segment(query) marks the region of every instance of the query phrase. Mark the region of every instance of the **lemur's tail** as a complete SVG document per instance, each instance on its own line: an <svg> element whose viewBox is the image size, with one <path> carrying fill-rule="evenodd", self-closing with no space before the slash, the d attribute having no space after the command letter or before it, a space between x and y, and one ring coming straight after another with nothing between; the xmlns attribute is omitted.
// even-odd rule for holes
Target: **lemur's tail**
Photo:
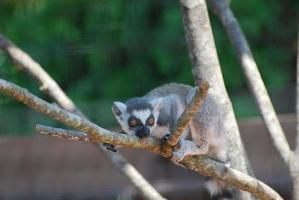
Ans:
<svg viewBox="0 0 299 200"><path fill-rule="evenodd" d="M231 200L235 199L234 196L235 192L233 188L230 187L225 183L221 181L213 179L208 179L206 183L206 187L210 194L212 200Z"/></svg>

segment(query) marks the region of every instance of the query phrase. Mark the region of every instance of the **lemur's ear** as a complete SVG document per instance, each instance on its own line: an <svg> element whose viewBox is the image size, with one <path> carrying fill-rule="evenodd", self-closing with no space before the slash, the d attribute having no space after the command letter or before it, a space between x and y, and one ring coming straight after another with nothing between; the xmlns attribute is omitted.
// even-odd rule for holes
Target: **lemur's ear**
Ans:
<svg viewBox="0 0 299 200"><path fill-rule="evenodd" d="M162 103L162 98L157 98L150 101L150 102L153 107L154 110L160 110Z"/></svg>
<svg viewBox="0 0 299 200"><path fill-rule="evenodd" d="M112 112L116 115L118 116L125 112L126 112L126 106L127 108L126 104L116 101L118 102L113 102L112 108Z"/></svg>

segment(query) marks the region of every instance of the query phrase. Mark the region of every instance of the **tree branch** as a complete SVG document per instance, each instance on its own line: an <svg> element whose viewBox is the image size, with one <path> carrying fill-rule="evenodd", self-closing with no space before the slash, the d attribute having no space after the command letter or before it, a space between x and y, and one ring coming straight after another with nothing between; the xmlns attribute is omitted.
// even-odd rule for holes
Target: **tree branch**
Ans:
<svg viewBox="0 0 299 200"><path fill-rule="evenodd" d="M242 31L238 22L230 8L228 0L209 0L210 3L214 11L219 18L225 29L228 34L230 40L237 53L239 59L244 72L248 83L254 96L265 123L267 127L274 145L278 151L281 157L288 166L289 162L289 159L291 151L277 116L275 112L269 96L255 62L251 51L245 36Z"/></svg>
<svg viewBox="0 0 299 200"><path fill-rule="evenodd" d="M186 108L177 121L176 125L175 130L171 130L172 133L169 137L167 141L169 145L174 146L179 142L181 136L188 125L198 111L200 107L203 103L205 99L207 96L209 86L207 82L204 81L203 80L197 89L195 94L192 98L190 102L187 106Z"/></svg>
<svg viewBox="0 0 299 200"><path fill-rule="evenodd" d="M56 106L52 105L33 95L29 92L10 82L0 79L0 92L1 92L11 97L37 111L68 126L86 133L92 142L99 142L113 144L117 146L143 148L165 157L171 156L171 148L162 151L160 143L161 142L154 138L140 139L135 136L130 136L106 130L74 114L64 110ZM186 156L181 163L183 165L187 168L197 172L202 175L211 176L239 188L250 192L257 197L261 199L273 199L280 200L282 199L279 194L263 183L249 176L206 157L194 156Z"/></svg>
<svg viewBox="0 0 299 200"><path fill-rule="evenodd" d="M38 134L52 136L60 138L63 138L74 141L91 142L91 141L87 134L83 132L77 131L51 127L38 124L36 126L36 131Z"/></svg>
<svg viewBox="0 0 299 200"><path fill-rule="evenodd" d="M78 115L83 115L81 111L78 110L74 104L66 95L58 85L41 66L28 55L0 33L0 48L9 56L19 69L23 70L30 75L37 81L40 86L40 89L49 95L53 99L63 108L72 112Z"/></svg>
<svg viewBox="0 0 299 200"><path fill-rule="evenodd" d="M11 58L18 68L25 71L30 75L37 81L40 86L40 89L48 95L61 107L65 109L82 117L87 119L83 113L78 109L72 101L63 91L56 82L42 67L27 54L6 38L0 33L0 48ZM141 174L138 174L138 172L119 152L112 153L108 150L103 145L97 144L97 148L104 153L108 160L112 162L114 166L126 175L131 181L143 197L148 200L163 200L164 198L143 178ZM130 171L124 170L124 165L126 169L131 169Z"/></svg>
<svg viewBox="0 0 299 200"><path fill-rule="evenodd" d="M250 173L251 169L244 146L241 139L237 123L233 111L232 106L226 91L217 54L213 36L209 18L205 0L180 0L181 10L183 21L190 59L192 64L192 71L194 79L196 85L199 85L200 81L203 80L207 81L210 85L209 94L215 96L215 107L218 106L223 114L223 120L220 122L223 127L223 132L228 139L229 155L232 166L245 173ZM245 197L242 199L247 199L250 197Z"/></svg>

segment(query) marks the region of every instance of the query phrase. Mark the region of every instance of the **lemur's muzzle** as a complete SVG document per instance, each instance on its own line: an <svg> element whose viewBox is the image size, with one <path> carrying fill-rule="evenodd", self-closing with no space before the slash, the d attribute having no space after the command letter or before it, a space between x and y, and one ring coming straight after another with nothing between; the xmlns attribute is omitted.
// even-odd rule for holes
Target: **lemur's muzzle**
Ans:
<svg viewBox="0 0 299 200"><path fill-rule="evenodd" d="M148 129L147 127L143 125L139 127L138 127L136 131L136 136L139 136L137 137L142 138L149 137L150 133L149 127Z"/></svg>

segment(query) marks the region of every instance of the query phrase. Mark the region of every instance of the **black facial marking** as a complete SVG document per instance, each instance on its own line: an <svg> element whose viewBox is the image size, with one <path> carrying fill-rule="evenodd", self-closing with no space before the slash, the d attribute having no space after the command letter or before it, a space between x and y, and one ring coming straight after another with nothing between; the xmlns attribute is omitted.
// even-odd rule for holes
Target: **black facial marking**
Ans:
<svg viewBox="0 0 299 200"><path fill-rule="evenodd" d="M136 118L135 116L131 116L128 120L128 125L132 128L133 128L140 125L141 123L140 119Z"/></svg>

